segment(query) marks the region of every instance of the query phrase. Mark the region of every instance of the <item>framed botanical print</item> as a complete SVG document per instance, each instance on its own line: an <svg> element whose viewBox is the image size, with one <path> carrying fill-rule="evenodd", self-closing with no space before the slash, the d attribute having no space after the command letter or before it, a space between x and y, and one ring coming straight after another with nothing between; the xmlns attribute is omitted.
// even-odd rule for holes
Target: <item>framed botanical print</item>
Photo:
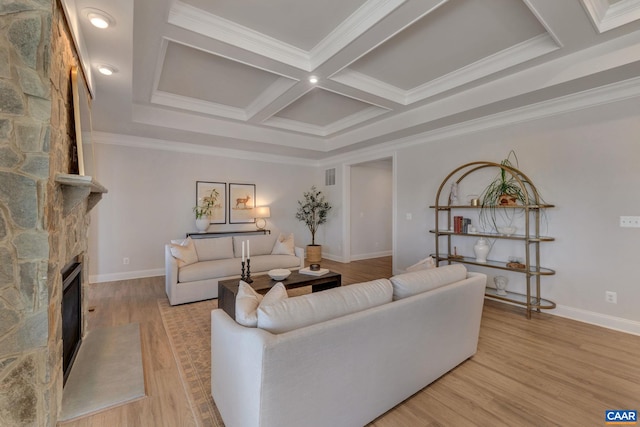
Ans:
<svg viewBox="0 0 640 427"><path fill-rule="evenodd" d="M253 208L255 207L256 189L255 184L243 184L229 183L229 224L244 223L254 223L255 219L253 216Z"/></svg>
<svg viewBox="0 0 640 427"><path fill-rule="evenodd" d="M214 182L196 181L196 206L211 206L210 221L211 224L224 224L227 222L226 215L226 202L227 196L226 187L226 183L220 182Z"/></svg>

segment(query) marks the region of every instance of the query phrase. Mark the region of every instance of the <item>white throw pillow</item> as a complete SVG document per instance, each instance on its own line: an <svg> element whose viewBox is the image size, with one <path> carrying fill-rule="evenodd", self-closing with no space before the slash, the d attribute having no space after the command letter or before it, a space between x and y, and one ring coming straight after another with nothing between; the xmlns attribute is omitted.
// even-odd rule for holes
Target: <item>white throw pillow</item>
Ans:
<svg viewBox="0 0 640 427"><path fill-rule="evenodd" d="M263 296L258 293L248 284L241 279L235 303L235 312L236 322L247 327L256 327L258 319L257 316L257 309L262 305L270 305L288 297L286 289L282 283L277 283Z"/></svg>
<svg viewBox="0 0 640 427"><path fill-rule="evenodd" d="M388 279L379 279L372 281L336 288L310 294L289 298L270 305L261 304L258 308L258 327L275 334L282 333L378 306L392 301L393 289Z"/></svg>
<svg viewBox="0 0 640 427"><path fill-rule="evenodd" d="M406 268L406 272L411 272L426 269L436 268L435 260L434 260L432 256L430 256L426 258L409 267Z"/></svg>
<svg viewBox="0 0 640 427"><path fill-rule="evenodd" d="M453 264L446 266L430 269L416 271L402 274L391 277L390 280L393 286L393 299L397 300L405 298L434 289L449 284L466 279L467 277L467 271L464 265L460 264Z"/></svg>
<svg viewBox="0 0 640 427"><path fill-rule="evenodd" d="M251 327L257 327L257 308L264 297L258 293L247 283L241 280L239 283L239 287L235 302L235 312L236 322L244 326Z"/></svg>
<svg viewBox="0 0 640 427"><path fill-rule="evenodd" d="M173 257L177 259L178 266L181 267L197 262L198 262L198 258L194 243L191 238L187 238L180 244L175 243L171 243L170 248L171 253Z"/></svg>
<svg viewBox="0 0 640 427"><path fill-rule="evenodd" d="M287 236L280 234L273 247L271 254L274 255L295 255L294 234L292 233Z"/></svg>

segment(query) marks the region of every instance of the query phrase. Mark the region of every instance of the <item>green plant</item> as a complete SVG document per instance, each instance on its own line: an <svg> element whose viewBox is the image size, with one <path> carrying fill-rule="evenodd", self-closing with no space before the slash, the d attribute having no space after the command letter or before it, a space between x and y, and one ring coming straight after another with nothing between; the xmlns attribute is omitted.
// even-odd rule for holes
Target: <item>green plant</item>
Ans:
<svg viewBox="0 0 640 427"><path fill-rule="evenodd" d="M202 204L193 207L193 212L195 213L196 219L201 219L210 216L213 208L219 197L219 193L216 189L212 189L210 195L203 198Z"/></svg>
<svg viewBox="0 0 640 427"><path fill-rule="evenodd" d="M500 162L500 170L498 174L480 194L481 203L480 210L480 223L484 229L490 226L497 231L498 226L497 222L503 222L503 225L512 225L514 217L518 211L517 209L503 209L499 207L508 206L515 206L538 203L542 202L535 189L527 179L526 176L519 171L518 159L515 151L511 150L506 158ZM495 221L498 217L502 221Z"/></svg>
<svg viewBox="0 0 640 427"><path fill-rule="evenodd" d="M324 195L313 185L309 191L304 193L304 200L298 200L298 209L296 215L296 219L306 224L311 233L312 241L311 245L315 245L315 235L319 226L327 221L328 212L333 208L325 199Z"/></svg>

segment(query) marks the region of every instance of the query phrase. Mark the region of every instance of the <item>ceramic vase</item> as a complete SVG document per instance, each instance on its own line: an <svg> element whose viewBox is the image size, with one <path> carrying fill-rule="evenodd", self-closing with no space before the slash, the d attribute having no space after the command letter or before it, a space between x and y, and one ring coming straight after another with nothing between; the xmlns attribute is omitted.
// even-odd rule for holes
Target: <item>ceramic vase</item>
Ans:
<svg viewBox="0 0 640 427"><path fill-rule="evenodd" d="M508 278L504 276L495 276L493 280L497 290L497 295L503 295L501 296L507 295L506 289L508 282Z"/></svg>
<svg viewBox="0 0 640 427"><path fill-rule="evenodd" d="M487 263L487 256L490 250L490 247L486 239L480 237L476 243L473 249L476 257L476 262L483 263Z"/></svg>
<svg viewBox="0 0 640 427"><path fill-rule="evenodd" d="M195 223L197 231L200 232L205 232L209 226L210 222L208 217L204 217L206 218L200 218L196 219Z"/></svg>

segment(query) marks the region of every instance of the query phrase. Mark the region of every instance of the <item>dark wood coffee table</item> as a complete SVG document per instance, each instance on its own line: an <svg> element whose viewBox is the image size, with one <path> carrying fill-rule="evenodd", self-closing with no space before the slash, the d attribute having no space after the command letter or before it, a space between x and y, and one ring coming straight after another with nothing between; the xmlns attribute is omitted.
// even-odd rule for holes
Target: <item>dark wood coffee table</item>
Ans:
<svg viewBox="0 0 640 427"><path fill-rule="evenodd" d="M281 281L287 289L291 289L306 286L312 286L312 292L316 292L332 288L341 286L341 275L331 271L321 276L315 276L302 274L295 271L286 279ZM218 282L218 307L224 310L231 318L235 319L235 302L238 291L240 279L233 279ZM258 276L252 276L253 282L251 285L258 293L265 294L274 285L279 282L272 279L267 274Z"/></svg>

